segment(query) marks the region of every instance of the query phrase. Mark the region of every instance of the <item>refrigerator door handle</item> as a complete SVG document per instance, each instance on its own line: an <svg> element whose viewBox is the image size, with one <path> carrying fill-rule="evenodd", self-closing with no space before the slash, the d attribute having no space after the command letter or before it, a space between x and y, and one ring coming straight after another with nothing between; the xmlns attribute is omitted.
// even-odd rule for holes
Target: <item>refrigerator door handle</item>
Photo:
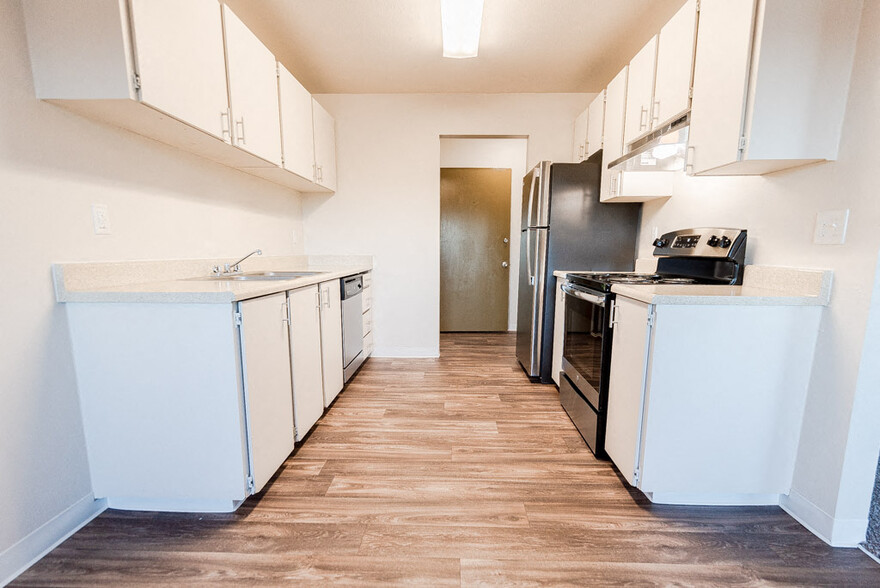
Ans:
<svg viewBox="0 0 880 588"><path fill-rule="evenodd" d="M531 247L531 236L533 231L530 228L525 231L526 235L526 248L527 262L528 282L530 286L534 286L535 282L535 276L532 270Z"/></svg>
<svg viewBox="0 0 880 588"><path fill-rule="evenodd" d="M529 193L528 210L526 228L532 227L533 217L533 208L535 188L540 175L540 165L533 170L533 171Z"/></svg>

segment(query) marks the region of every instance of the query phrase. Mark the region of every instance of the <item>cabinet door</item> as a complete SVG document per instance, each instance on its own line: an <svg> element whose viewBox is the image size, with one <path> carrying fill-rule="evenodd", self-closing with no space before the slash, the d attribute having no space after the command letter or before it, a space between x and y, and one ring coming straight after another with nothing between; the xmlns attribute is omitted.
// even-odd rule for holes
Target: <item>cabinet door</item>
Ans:
<svg viewBox="0 0 880 588"><path fill-rule="evenodd" d="M572 148L572 161L576 163L582 161L586 158L586 146L588 115L588 110L584 110L576 119L574 123L574 134Z"/></svg>
<svg viewBox="0 0 880 588"><path fill-rule="evenodd" d="M312 96L294 77L284 66L279 63L279 96L282 126L283 160L284 168L309 180L314 181L315 150L312 114Z"/></svg>
<svg viewBox="0 0 880 588"><path fill-rule="evenodd" d="M738 161L741 155L740 141L743 131L743 122L751 52L755 5L751 0L702 0L694 72L693 95L689 136L689 170L695 174Z"/></svg>
<svg viewBox="0 0 880 588"><path fill-rule="evenodd" d="M316 180L318 184L332 191L336 191L336 153L335 122L333 118L318 102L312 99L315 142Z"/></svg>
<svg viewBox="0 0 880 588"><path fill-rule="evenodd" d="M274 56L225 4L223 8L230 103L232 114L235 145L276 165L281 165L281 136L276 61Z"/></svg>
<svg viewBox="0 0 880 588"><path fill-rule="evenodd" d="M651 130L651 110L655 76L657 48L657 38L656 34L636 55L629 64L629 69L627 86L624 143L628 144L640 136Z"/></svg>
<svg viewBox="0 0 880 588"><path fill-rule="evenodd" d="M602 148L604 127L605 99L605 89L590 103L588 111L587 138L586 154L585 158L589 158L595 153Z"/></svg>
<svg viewBox="0 0 880 588"><path fill-rule="evenodd" d="M619 172L608 172L607 165L623 155L623 137L627 90L627 77L628 69L626 65L609 84L605 92L606 96L604 117L603 150L603 171L600 189L601 200L606 200L614 196L620 190L616 185L619 181Z"/></svg>
<svg viewBox="0 0 880 588"><path fill-rule="evenodd" d="M215 0L190 0L186 2L175 0L132 0L130 4L134 46L141 87L140 94L142 102L224 140L229 140L229 134L222 131L228 129L227 112L227 86L220 4Z"/></svg>
<svg viewBox="0 0 880 588"><path fill-rule="evenodd" d="M298 442L303 438L322 415L324 407L321 362L321 326L318 287L312 286L291 291L287 293L291 316L290 325L290 362L293 373L293 412Z"/></svg>
<svg viewBox="0 0 880 588"><path fill-rule="evenodd" d="M560 386L559 375L562 369L562 356L564 336L565 296L561 288L564 278L556 277L556 296L554 322L552 354L552 363L551 374L553 381Z"/></svg>
<svg viewBox="0 0 880 588"><path fill-rule="evenodd" d="M618 296L615 300L614 317L616 322L613 334L605 447L607 453L627 481L633 485L637 484L646 373L650 332L648 318L652 310L649 305Z"/></svg>
<svg viewBox="0 0 880 588"><path fill-rule="evenodd" d="M341 302L340 280L334 280L320 284L321 298L321 346L323 373L323 405L328 407L343 388L343 358L342 335Z"/></svg>
<svg viewBox="0 0 880 588"><path fill-rule="evenodd" d="M260 491L293 450L294 446L290 361L287 322L287 306L285 294L279 294L238 302L241 317L241 340L250 465L254 483L254 493Z"/></svg>
<svg viewBox="0 0 880 588"><path fill-rule="evenodd" d="M656 76L652 118L655 125L660 125L670 122L688 110L690 103L689 94L692 78L697 17L696 0L688 0L684 5L668 22L661 30L658 42Z"/></svg>

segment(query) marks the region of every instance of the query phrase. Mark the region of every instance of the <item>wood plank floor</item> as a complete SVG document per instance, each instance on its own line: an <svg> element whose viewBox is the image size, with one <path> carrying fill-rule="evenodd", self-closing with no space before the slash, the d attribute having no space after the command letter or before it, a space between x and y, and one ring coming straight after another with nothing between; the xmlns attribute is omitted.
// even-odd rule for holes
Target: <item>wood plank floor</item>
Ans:
<svg viewBox="0 0 880 588"><path fill-rule="evenodd" d="M530 383L514 360L513 335L461 334L441 336L441 359L425 360L370 359L269 486L231 515L189 515L106 511L17 579L15 586L224 584L277 586L286 584L376 586L415 584L433 586L762 585L880 585L880 567L858 550L829 548L777 507L718 508L656 506L623 484L611 464L594 458L559 405L556 388Z"/></svg>

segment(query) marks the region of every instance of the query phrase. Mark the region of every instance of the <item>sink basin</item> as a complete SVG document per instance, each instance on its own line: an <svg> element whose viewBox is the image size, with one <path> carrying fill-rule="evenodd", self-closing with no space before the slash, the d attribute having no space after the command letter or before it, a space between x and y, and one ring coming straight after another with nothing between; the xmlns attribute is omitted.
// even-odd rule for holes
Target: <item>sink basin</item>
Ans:
<svg viewBox="0 0 880 588"><path fill-rule="evenodd" d="M288 280L316 275L327 272L309 271L263 271L261 272L250 272L235 274L203 277L196 279L205 280L234 281L251 281L274 280Z"/></svg>

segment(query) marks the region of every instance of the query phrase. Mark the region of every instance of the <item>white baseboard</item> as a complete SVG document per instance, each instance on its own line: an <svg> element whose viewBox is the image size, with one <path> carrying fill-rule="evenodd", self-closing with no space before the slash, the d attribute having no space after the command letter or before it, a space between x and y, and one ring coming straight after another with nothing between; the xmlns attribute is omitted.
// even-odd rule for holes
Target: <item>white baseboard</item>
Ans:
<svg viewBox="0 0 880 588"><path fill-rule="evenodd" d="M868 522L867 518L861 519L836 519L794 490L788 495L782 495L780 502L780 506L808 530L828 544L834 547L857 547L860 542L864 540Z"/></svg>
<svg viewBox="0 0 880 588"><path fill-rule="evenodd" d="M0 586L4 586L26 570L53 549L97 516L107 508L105 500L95 500L91 493L72 505L23 538L0 554Z"/></svg>
<svg viewBox="0 0 880 588"><path fill-rule="evenodd" d="M381 347L377 346L372 353L372 357L381 358L435 358L439 357L439 347Z"/></svg>
<svg viewBox="0 0 880 588"><path fill-rule="evenodd" d="M712 506L746 506L779 505L779 494L717 494L685 493L675 492L671 493L661 492L644 493L653 503L675 505Z"/></svg>

